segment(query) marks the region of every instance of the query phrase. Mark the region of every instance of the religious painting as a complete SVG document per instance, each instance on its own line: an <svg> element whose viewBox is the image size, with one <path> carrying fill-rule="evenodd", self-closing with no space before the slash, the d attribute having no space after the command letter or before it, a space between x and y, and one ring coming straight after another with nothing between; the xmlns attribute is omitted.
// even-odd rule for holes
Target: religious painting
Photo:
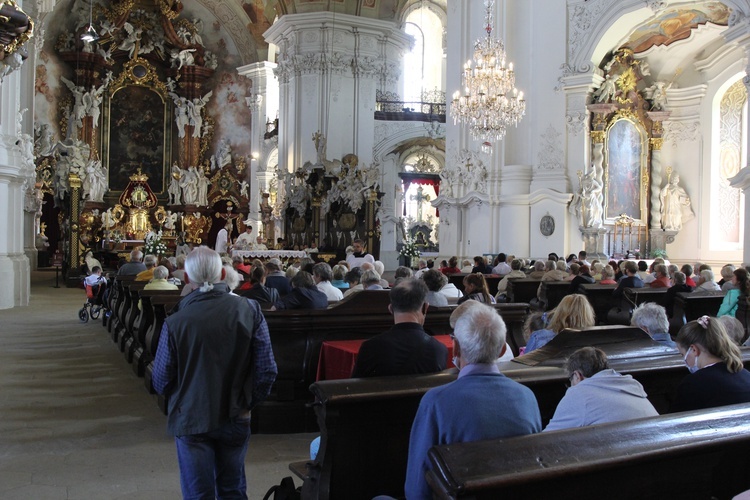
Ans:
<svg viewBox="0 0 750 500"><path fill-rule="evenodd" d="M109 142L108 147L109 189L116 192L124 190L129 182L129 177L139 169L149 177L148 183L154 193L159 194L165 192L165 171L169 159L165 158L166 144L167 104L160 94L150 88L138 85L127 85L115 91L109 102Z"/></svg>
<svg viewBox="0 0 750 500"><path fill-rule="evenodd" d="M606 202L605 213L607 219L613 219L625 214L637 220L644 220L642 207L646 194L642 189L642 181L647 161L647 153L645 132L639 125L627 118L622 118L615 121L609 129L606 138Z"/></svg>
<svg viewBox="0 0 750 500"><path fill-rule="evenodd" d="M721 26L727 26L730 12L729 8L720 2L708 2L704 4L691 5L689 9L669 9L636 29L624 46L638 53L644 52L654 46L667 46L675 42L689 38L693 30L706 23L710 23Z"/></svg>

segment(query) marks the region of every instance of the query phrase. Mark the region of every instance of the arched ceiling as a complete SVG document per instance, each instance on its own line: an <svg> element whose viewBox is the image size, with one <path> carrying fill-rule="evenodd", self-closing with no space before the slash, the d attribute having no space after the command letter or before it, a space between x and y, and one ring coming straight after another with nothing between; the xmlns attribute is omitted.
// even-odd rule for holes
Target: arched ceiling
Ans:
<svg viewBox="0 0 750 500"><path fill-rule="evenodd" d="M686 3L667 8L632 26L626 31L626 35L610 47L611 54L622 48L632 49L637 59L648 61L651 72L650 80L657 81L677 82L681 87L699 83L701 78L696 72L695 63L709 56L724 45L722 34L727 27L730 9L719 1ZM604 67L610 57L606 56L600 63L600 67ZM622 23L627 22L626 17L631 18L634 14L620 19ZM619 23L618 29L622 30L623 25Z"/></svg>

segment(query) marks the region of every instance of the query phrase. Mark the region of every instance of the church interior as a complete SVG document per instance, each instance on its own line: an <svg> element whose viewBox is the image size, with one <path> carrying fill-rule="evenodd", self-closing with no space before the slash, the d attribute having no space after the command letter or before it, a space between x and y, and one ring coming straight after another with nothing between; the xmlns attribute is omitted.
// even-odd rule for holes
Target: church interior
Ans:
<svg viewBox="0 0 750 500"><path fill-rule="evenodd" d="M75 343L31 336L24 320L48 305L65 320L45 319L81 341L86 350L112 350L82 333L97 326L82 326L63 308L79 302L80 289L49 289L50 271L60 272L61 283L75 287L91 256L113 271L119 259L154 236L171 256L181 246L215 245L220 231L227 226L233 240L251 227L252 241L295 256L316 248L318 257L337 263L357 238L390 271L416 264L411 249L435 261L507 254L531 260L586 251L590 260L666 258L673 264L746 265L750 260L744 191L749 188L748 147L750 68L750 0L2 0L0 16L0 282L0 318L9 366L21 365L35 343L56 345L54 355L70 355ZM303 459L310 434L289 434L282 440L265 440L257 473L268 476L263 491L287 474L286 463ZM2 498L137 498L132 490L95 494L70 486L66 497L56 487L17 479L0 489ZM144 434L124 415L99 415L147 440L159 440L159 452L142 447L126 456L131 465L154 453L172 461L172 443L154 429ZM169 462L168 472L149 478L156 486L141 498L177 497L178 485L161 487L160 480L176 482L176 463ZM1 483L15 474L15 469L0 465ZM115 361L99 359L111 378ZM145 413L153 409L148 393L133 396L148 402ZM69 442L50 452L70 454ZM14 439L12 453L20 453L22 439ZM44 376L65 377L62 367Z"/></svg>
<svg viewBox="0 0 750 500"><path fill-rule="evenodd" d="M744 263L746 124L744 2L602 1L496 1L488 12L482 2L450 2L442 0L284 1L46 1L22 3L26 25L16 52L4 60L4 242L0 248L0 273L8 285L0 294L0 308L28 303L30 271L56 260L75 277L89 250L105 260L138 244L150 230L159 231L170 250L180 243L214 245L218 231L230 220L234 238L249 224L270 248L316 249L340 259L354 238L365 239L367 250L392 270L403 262L403 246L415 243L423 255L436 259L504 253L531 259L579 252L611 258L667 256L671 262ZM469 85L482 85L481 68L464 69L489 20L500 45L503 84L517 94L507 104L480 105ZM96 39L82 40L90 29Z"/></svg>

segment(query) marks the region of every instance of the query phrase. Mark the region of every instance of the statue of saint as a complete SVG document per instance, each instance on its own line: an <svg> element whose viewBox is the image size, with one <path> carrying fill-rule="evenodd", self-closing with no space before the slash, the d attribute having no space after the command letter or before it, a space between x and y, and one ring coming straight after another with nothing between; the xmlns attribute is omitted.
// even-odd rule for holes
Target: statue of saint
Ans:
<svg viewBox="0 0 750 500"><path fill-rule="evenodd" d="M676 174L671 176L667 183L660 193L662 224L663 229L678 231L682 229L683 223L688 221L695 217L691 207L691 201L685 190L679 184L680 176Z"/></svg>
<svg viewBox="0 0 750 500"><path fill-rule="evenodd" d="M182 176L182 171L179 167L175 161L171 169L171 177L168 189L169 199L169 205L180 205L182 201L181 197L180 180Z"/></svg>
<svg viewBox="0 0 750 500"><path fill-rule="evenodd" d="M86 166L82 185L84 197L93 202L103 202L103 197L107 189L106 173L100 160L91 160Z"/></svg>
<svg viewBox="0 0 750 500"><path fill-rule="evenodd" d="M573 198L569 207L569 212L577 216L581 227L588 228L597 228L602 227L603 221L603 185L596 174L596 169L594 166L588 173L584 175L579 170L579 177L580 187L578 192L574 194Z"/></svg>

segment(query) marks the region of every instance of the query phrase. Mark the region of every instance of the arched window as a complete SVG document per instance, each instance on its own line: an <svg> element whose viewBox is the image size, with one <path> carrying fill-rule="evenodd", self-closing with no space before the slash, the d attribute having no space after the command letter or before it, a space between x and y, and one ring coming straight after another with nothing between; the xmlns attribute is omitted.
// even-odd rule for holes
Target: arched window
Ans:
<svg viewBox="0 0 750 500"><path fill-rule="evenodd" d="M740 248L743 240L743 227L744 201L741 191L730 186L728 179L736 175L746 162L747 152L745 147L747 134L745 127L747 111L747 91L741 79L729 86L723 94L719 96L719 128L718 133L719 161L713 163L711 179L711 205L710 246L712 250L730 250Z"/></svg>
<svg viewBox="0 0 750 500"><path fill-rule="evenodd" d="M404 25L404 31L413 37L415 42L413 48L404 58L404 88L403 93L405 101L419 102L423 91L430 91L435 89L444 90L443 59L443 25L438 15L425 5L421 5L407 15Z"/></svg>

